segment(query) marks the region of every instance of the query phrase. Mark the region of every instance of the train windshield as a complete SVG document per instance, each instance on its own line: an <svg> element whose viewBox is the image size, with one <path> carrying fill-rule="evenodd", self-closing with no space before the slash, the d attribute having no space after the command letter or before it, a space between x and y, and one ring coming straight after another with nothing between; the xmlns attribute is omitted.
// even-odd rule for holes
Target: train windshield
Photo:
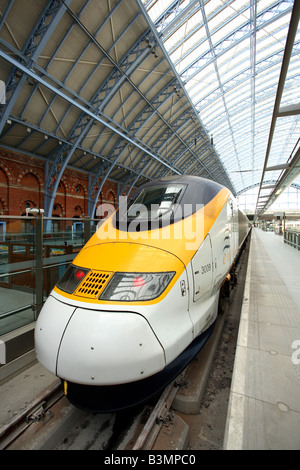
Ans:
<svg viewBox="0 0 300 470"><path fill-rule="evenodd" d="M131 203L125 215L128 220L132 220L137 218L145 220L154 220L164 216L166 214L171 212L174 206L180 199L184 191L185 185L177 184L173 184L171 185L160 185L147 187L143 189Z"/></svg>
<svg viewBox="0 0 300 470"><path fill-rule="evenodd" d="M187 175L173 176L163 178L152 181L137 189L135 193L127 199L126 197L120 201L119 208L116 212L113 218L113 224L118 230L130 232L139 231L152 231L183 220L189 217L201 209L212 200L223 187L213 181Z"/></svg>

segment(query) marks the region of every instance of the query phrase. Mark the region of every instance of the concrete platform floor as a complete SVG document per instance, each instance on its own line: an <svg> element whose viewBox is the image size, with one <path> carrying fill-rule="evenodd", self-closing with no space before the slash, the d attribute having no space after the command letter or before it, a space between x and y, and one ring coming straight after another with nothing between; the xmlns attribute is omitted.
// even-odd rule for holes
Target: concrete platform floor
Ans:
<svg viewBox="0 0 300 470"><path fill-rule="evenodd" d="M231 389L224 444L224 449L263 449L267 450L284 449L300 449L300 251L284 243L282 237L270 232L264 232L254 228L252 235L244 297Z"/></svg>

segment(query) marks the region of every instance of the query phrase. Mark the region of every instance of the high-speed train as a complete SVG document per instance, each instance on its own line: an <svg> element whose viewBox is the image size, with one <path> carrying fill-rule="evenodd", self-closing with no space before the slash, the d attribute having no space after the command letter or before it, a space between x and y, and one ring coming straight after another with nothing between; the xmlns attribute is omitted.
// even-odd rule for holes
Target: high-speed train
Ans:
<svg viewBox="0 0 300 470"><path fill-rule="evenodd" d="M198 177L182 175L154 180L139 188L128 200L124 199L117 211L106 219L68 267L47 299L37 320L35 331L35 346L37 358L42 365L63 381L65 393L72 403L84 409L101 412L124 409L146 400L175 378L201 348L211 333L217 316L220 291L230 272L243 242L249 232L249 221L237 207L236 201L228 189L212 181Z"/></svg>

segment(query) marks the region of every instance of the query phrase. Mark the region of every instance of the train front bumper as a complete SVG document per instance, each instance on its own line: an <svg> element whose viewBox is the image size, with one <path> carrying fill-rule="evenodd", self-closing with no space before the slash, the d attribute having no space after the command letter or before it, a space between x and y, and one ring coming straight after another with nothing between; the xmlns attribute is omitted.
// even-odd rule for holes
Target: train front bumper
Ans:
<svg viewBox="0 0 300 470"><path fill-rule="evenodd" d="M110 385L126 383L143 379L156 373L165 367L165 356L163 348L157 339L146 319L136 312L99 310L74 306L60 301L51 295L47 300L38 318L35 331L35 346L37 358L44 367L57 376L65 380L79 384L96 385Z"/></svg>

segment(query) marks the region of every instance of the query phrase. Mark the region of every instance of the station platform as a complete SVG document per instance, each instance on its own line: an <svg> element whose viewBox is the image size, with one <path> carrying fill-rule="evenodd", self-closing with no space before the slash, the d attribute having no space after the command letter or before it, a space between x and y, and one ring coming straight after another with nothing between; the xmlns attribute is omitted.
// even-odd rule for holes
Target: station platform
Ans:
<svg viewBox="0 0 300 470"><path fill-rule="evenodd" d="M284 243L282 237L271 232L264 232L255 227L252 231L246 282L230 396L224 443L224 450L293 450L300 449L300 251Z"/></svg>

